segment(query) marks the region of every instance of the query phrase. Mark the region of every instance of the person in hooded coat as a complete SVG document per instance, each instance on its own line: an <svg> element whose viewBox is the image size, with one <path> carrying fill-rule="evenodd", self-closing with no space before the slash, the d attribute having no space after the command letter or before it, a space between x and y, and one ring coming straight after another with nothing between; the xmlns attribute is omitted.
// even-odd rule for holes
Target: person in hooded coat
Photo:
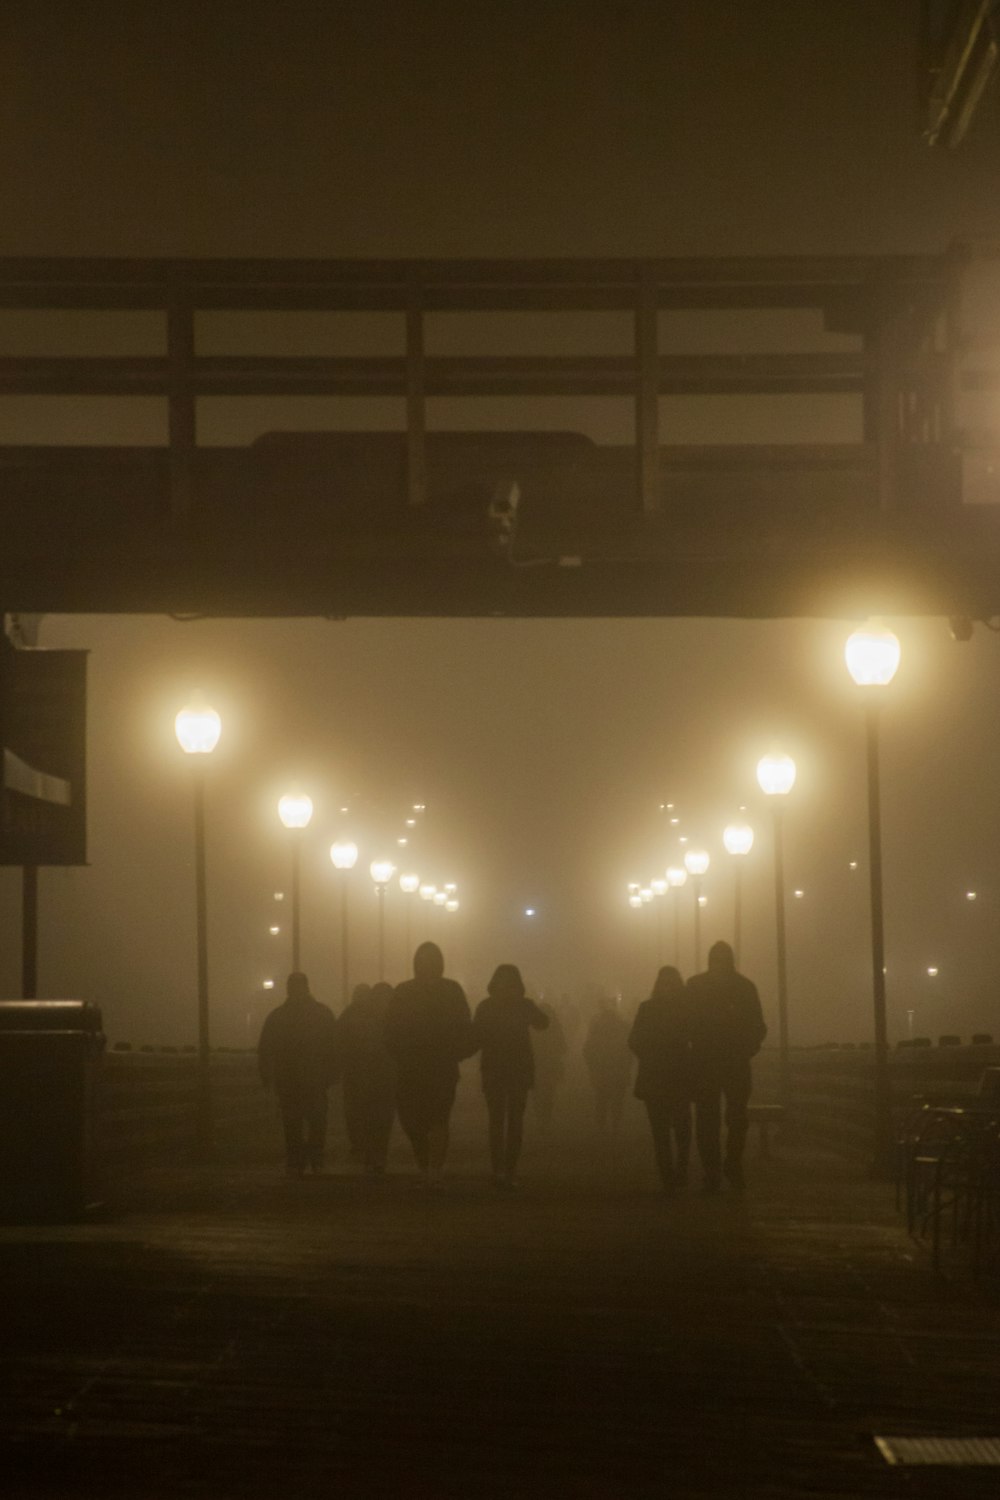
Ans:
<svg viewBox="0 0 1000 1500"><path fill-rule="evenodd" d="M360 1163L369 1175L381 1175L385 1170L392 1127L395 1115L396 1066L385 1045L384 1031L385 1017L393 996L392 986L380 981L375 985L359 984L354 988L351 1001L338 1019L339 1048L341 1057L344 1116L352 1159Z"/></svg>
<svg viewBox="0 0 1000 1500"><path fill-rule="evenodd" d="M430 1186L439 1182L448 1150L450 1117L459 1078L459 1062L471 1054L471 1012L460 984L444 976L444 958L438 945L427 941L418 947L414 956L414 977L397 986L385 1013L384 1042L397 1067L396 1104L401 1125L411 1143L420 1172Z"/></svg>
<svg viewBox="0 0 1000 1500"><path fill-rule="evenodd" d="M494 1182L497 1186L512 1187L523 1140L523 1121L528 1093L534 1082L535 1073L530 1030L544 1031L549 1025L549 1018L535 1002L527 997L520 972L514 964L500 964L487 985L487 996L477 1007L473 1023L473 1048L481 1052L481 1079L489 1115L490 1152Z"/></svg>
<svg viewBox="0 0 1000 1500"><path fill-rule="evenodd" d="M286 1000L266 1016L258 1045L258 1067L263 1085L277 1094L284 1130L287 1174L302 1176L307 1166L316 1174L322 1167L327 1121L327 1090L339 1075L336 1020L331 1009L311 996L307 975L294 971L287 978Z"/></svg>
<svg viewBox="0 0 1000 1500"><path fill-rule="evenodd" d="M751 1059L757 1054L767 1033L756 985L736 970L733 949L727 942L717 941L709 951L707 972L691 977L687 983L691 1045L692 1090L695 1103L695 1134L707 1192L717 1192L723 1173L734 1189L744 1188L742 1160L749 1122L748 1107L752 1087ZM726 1144L724 1157L721 1144L722 1099L726 1110Z"/></svg>
<svg viewBox="0 0 1000 1500"><path fill-rule="evenodd" d="M633 1094L645 1104L651 1128L658 1171L665 1194L687 1182L691 1137L690 1029L684 980L675 966L664 966L659 970L650 997L640 1004L628 1040L639 1065Z"/></svg>

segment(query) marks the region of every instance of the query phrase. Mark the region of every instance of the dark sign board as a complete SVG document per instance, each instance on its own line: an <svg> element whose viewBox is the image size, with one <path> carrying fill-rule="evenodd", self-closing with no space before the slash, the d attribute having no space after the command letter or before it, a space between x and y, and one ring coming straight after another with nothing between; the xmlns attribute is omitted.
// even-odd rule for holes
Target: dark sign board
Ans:
<svg viewBox="0 0 1000 1500"><path fill-rule="evenodd" d="M0 631L0 865L82 865L86 863L86 651L19 649Z"/></svg>

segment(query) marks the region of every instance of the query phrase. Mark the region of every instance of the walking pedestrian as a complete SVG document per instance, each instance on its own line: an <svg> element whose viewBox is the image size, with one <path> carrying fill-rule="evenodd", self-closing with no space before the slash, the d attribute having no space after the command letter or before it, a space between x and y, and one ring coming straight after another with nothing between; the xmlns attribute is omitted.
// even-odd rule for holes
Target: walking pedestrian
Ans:
<svg viewBox="0 0 1000 1500"><path fill-rule="evenodd" d="M748 1126L748 1105L752 1088L751 1059L757 1054L767 1033L756 985L736 970L732 946L720 940L709 950L707 971L691 977L687 983L691 1045L691 1075L696 1119L695 1132L706 1192L718 1192L723 1173L734 1189L744 1188L743 1156ZM725 1103L726 1144L724 1156L721 1143L722 1099Z"/></svg>
<svg viewBox="0 0 1000 1500"><path fill-rule="evenodd" d="M631 1071L631 1059L627 1044L629 1031L627 1024L619 1013L616 998L601 995L596 1013L592 1019L583 1046L583 1055L594 1093L596 1123L601 1134L616 1137L619 1128Z"/></svg>
<svg viewBox="0 0 1000 1500"><path fill-rule="evenodd" d="M326 1138L328 1088L338 1077L337 1026L332 1010L311 996L307 976L299 971L288 975L285 1001L267 1015L258 1044L258 1065L264 1088L274 1089L279 1102L284 1132L287 1175L303 1176L307 1166L314 1173L321 1172Z"/></svg>
<svg viewBox="0 0 1000 1500"><path fill-rule="evenodd" d="M629 1045L639 1061L634 1093L645 1104L651 1128L658 1171L664 1192L670 1195L687 1182L691 1137L690 1066L690 1045L687 998L683 978L673 965L660 968L649 998L640 1004L629 1037Z"/></svg>
<svg viewBox="0 0 1000 1500"><path fill-rule="evenodd" d="M489 1141L494 1185L504 1188L513 1187L523 1139L523 1120L529 1091L534 1083L535 1069L530 1030L545 1031L550 1025L549 1017L527 994L519 969L514 964L500 964L487 985L487 996L477 1008L473 1022L472 1049L481 1051L481 1078L489 1116Z"/></svg>
<svg viewBox="0 0 1000 1500"><path fill-rule="evenodd" d="M471 1052L471 1013L464 993L459 983L444 977L444 958L438 945L427 941L418 947L414 956L414 977L397 986L386 1012L384 1028L385 1046L397 1065L396 1104L401 1125L411 1143L422 1178L430 1187L439 1184L449 1143L449 1124L459 1076L459 1062Z"/></svg>
<svg viewBox="0 0 1000 1500"><path fill-rule="evenodd" d="M393 996L392 986L380 981L373 986L358 984L338 1022L339 1049L341 1058L344 1117L352 1159L361 1164L368 1175L381 1175L385 1170L392 1127L395 1115L396 1066L385 1045L385 1017Z"/></svg>

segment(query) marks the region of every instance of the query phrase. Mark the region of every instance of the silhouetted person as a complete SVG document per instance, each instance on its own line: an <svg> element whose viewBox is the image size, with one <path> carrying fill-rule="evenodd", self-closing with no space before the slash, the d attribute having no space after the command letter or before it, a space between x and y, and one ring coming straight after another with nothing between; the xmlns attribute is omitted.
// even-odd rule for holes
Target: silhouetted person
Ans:
<svg viewBox="0 0 1000 1500"><path fill-rule="evenodd" d="M362 983L356 986L351 999L338 1021L339 1052L341 1056L344 1117L352 1158L361 1163L370 1175L384 1173L395 1110L396 1066L385 1045L385 1017L393 996L392 986L381 982L372 987Z"/></svg>
<svg viewBox="0 0 1000 1500"><path fill-rule="evenodd" d="M398 985L386 1013L384 1033L386 1046L397 1066L396 1102L400 1122L411 1143L420 1172L432 1186L439 1181L448 1149L449 1125L459 1074L459 1062L471 1052L471 1015L463 989L454 981L443 977L444 961L440 948L430 941L419 945L414 956L414 978Z"/></svg>
<svg viewBox="0 0 1000 1500"><path fill-rule="evenodd" d="M589 1026L583 1047L583 1056L595 1097L595 1115L598 1128L602 1133L617 1134L631 1071L631 1059L627 1044L629 1028L618 1012L616 999L603 996L598 1003L599 1007Z"/></svg>
<svg viewBox="0 0 1000 1500"><path fill-rule="evenodd" d="M550 1021L547 1029L536 1036L533 1046L535 1077L533 1092L534 1109L542 1132L547 1135L551 1128L556 1094L565 1074L568 1045L564 1028L554 1007L550 1003L540 1002L540 1008Z"/></svg>
<svg viewBox="0 0 1000 1500"><path fill-rule="evenodd" d="M651 1128L658 1171L664 1191L670 1193L687 1181L691 1139L691 1099L688 1003L683 979L676 968L667 965L659 970L650 997L639 1005L629 1038L629 1045L639 1061L634 1093L645 1104Z"/></svg>
<svg viewBox="0 0 1000 1500"><path fill-rule="evenodd" d="M338 1077L337 1028L332 1010L312 997L305 973L293 972L287 978L286 1000L266 1016L258 1046L259 1073L266 1088L276 1090L284 1128L287 1173L302 1176L307 1166L315 1173L321 1170L326 1136L328 1087Z"/></svg>
<svg viewBox="0 0 1000 1500"><path fill-rule="evenodd" d="M744 1186L742 1159L748 1127L748 1104L751 1093L751 1059L759 1051L767 1031L756 986L735 969L733 950L727 942L718 941L709 950L707 971L687 980L691 1045L692 1089L696 1113L696 1138L707 1191L717 1191L722 1173L735 1188ZM726 1145L724 1158L721 1147L721 1102L724 1097L726 1108Z"/></svg>
<svg viewBox="0 0 1000 1500"><path fill-rule="evenodd" d="M498 1186L512 1186L523 1140L523 1120L528 1093L534 1083L535 1071L530 1029L543 1031L550 1025L549 1018L535 1002L527 997L519 969L511 964L501 964L496 969L487 987L487 996L477 1007L473 1023L472 1049L481 1051L481 1078L489 1115L490 1152L494 1181Z"/></svg>

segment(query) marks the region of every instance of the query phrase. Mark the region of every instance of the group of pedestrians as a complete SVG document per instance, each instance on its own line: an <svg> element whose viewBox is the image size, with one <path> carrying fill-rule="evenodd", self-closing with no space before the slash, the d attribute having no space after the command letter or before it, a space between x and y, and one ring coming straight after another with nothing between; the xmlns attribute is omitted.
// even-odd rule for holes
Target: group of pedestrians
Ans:
<svg viewBox="0 0 1000 1500"><path fill-rule="evenodd" d="M490 1165L497 1188L514 1186L529 1090L540 1081L539 1121L549 1122L567 1046L555 1011L530 999L516 965L500 964L473 1016L461 985L445 976L441 948L427 941L415 952L413 977L398 985L358 985L340 1019L311 995L305 974L289 975L286 1000L266 1017L258 1049L261 1078L278 1096L284 1126L287 1170L293 1176L322 1170L329 1085L342 1079L345 1122L351 1155L372 1176L384 1173L393 1123L396 1116L410 1143L422 1181L433 1187L440 1182L448 1151L450 1122L462 1061L477 1054L488 1115ZM732 947L719 941L710 949L708 969L684 982L676 967L663 967L630 1028L611 999L600 1001L584 1042L583 1057L593 1086L598 1128L614 1137L618 1127L631 1073L630 1051L639 1060L634 1092L647 1108L660 1182L668 1195L687 1183L693 1133L707 1192L717 1192L724 1176L733 1188L742 1188L752 1061L767 1034L756 986L736 970ZM532 1033L551 1044L533 1048ZM721 1144L724 1103L726 1142Z"/></svg>
<svg viewBox="0 0 1000 1500"><path fill-rule="evenodd" d="M342 1078L345 1122L352 1156L373 1176L384 1172L393 1121L396 1114L411 1145L422 1180L432 1187L440 1182L448 1150L450 1121L462 1060L481 1054L481 1079L488 1110L490 1155L494 1181L498 1187L513 1187L523 1136L523 1118L535 1071L530 1031L548 1029L551 1016L527 996L519 970L512 963L498 966L474 1017L460 984L444 976L444 957L436 944L427 941L415 951L413 977L393 988L387 984L359 985L339 1020L310 994L305 974L289 975L286 1000L266 1017L257 1050L262 1083L277 1093L284 1127L287 1172L295 1176L322 1170L327 1120L327 1090Z"/></svg>

